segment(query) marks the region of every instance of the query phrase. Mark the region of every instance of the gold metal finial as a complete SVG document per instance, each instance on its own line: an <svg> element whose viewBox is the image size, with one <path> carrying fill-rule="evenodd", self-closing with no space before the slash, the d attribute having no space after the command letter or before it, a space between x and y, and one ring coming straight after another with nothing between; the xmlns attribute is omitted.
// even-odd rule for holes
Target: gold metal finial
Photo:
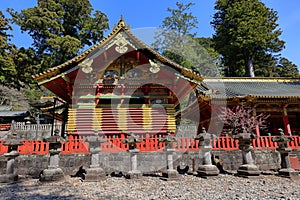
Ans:
<svg viewBox="0 0 300 200"><path fill-rule="evenodd" d="M123 19L123 14L122 16L121 14L120 19L118 23L118 26L125 26L126 23L125 22Z"/></svg>

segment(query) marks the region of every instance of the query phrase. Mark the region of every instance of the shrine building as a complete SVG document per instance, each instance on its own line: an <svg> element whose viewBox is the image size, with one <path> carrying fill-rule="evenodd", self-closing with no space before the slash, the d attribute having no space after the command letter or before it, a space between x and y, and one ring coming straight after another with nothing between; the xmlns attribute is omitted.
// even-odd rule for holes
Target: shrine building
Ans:
<svg viewBox="0 0 300 200"><path fill-rule="evenodd" d="M125 21L121 19L109 35L98 43L81 54L66 62L34 76L36 81L56 95L57 101L64 102L59 104L60 112L53 115L64 123L68 134L75 134L84 135L96 133L101 134L116 134L133 132L137 134L164 134L169 131L175 132L182 121L189 120L198 123L199 130L203 127L212 130L217 130L214 126L218 123L213 113L217 111L220 106L233 106L240 103L253 108L254 114L265 112L270 114L269 122L269 130L263 132L257 127L256 134L276 133L277 128L283 128L287 134L298 134L300 130L300 102L299 98L300 80L288 78L207 78L175 63L158 53L134 35ZM222 127L218 131L223 132Z"/></svg>

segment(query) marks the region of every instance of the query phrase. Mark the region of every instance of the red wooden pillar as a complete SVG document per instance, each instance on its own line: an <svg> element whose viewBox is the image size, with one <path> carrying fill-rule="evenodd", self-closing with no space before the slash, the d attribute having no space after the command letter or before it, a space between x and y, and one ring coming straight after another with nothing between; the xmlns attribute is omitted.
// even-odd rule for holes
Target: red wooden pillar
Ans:
<svg viewBox="0 0 300 200"><path fill-rule="evenodd" d="M97 85L96 88L96 96L97 96L96 100L96 104L97 106L100 100L101 92L101 88L103 88L103 86L99 85Z"/></svg>
<svg viewBox="0 0 300 200"><path fill-rule="evenodd" d="M291 133L291 128L289 123L287 109L286 110L287 105L283 107L283 112L282 114L284 126L285 134L288 135Z"/></svg>

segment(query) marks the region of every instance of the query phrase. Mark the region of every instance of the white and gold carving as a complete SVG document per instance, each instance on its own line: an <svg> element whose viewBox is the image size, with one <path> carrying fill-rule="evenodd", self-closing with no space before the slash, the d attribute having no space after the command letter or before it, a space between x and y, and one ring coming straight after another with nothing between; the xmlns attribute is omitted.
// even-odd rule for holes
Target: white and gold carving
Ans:
<svg viewBox="0 0 300 200"><path fill-rule="evenodd" d="M127 52L128 49L127 44L129 43L128 40L127 40L120 34L119 33L116 37L115 42L116 45L115 50L119 53L123 54L123 53Z"/></svg>
<svg viewBox="0 0 300 200"><path fill-rule="evenodd" d="M80 63L78 65L84 73L88 74L92 72L93 70L93 68L91 66L93 62L93 59L90 59L88 58L86 59Z"/></svg>
<svg viewBox="0 0 300 200"><path fill-rule="evenodd" d="M158 73L160 71L160 67L159 64L156 63L150 59L149 58L149 62L151 66L149 70L150 70L150 72L154 73Z"/></svg>

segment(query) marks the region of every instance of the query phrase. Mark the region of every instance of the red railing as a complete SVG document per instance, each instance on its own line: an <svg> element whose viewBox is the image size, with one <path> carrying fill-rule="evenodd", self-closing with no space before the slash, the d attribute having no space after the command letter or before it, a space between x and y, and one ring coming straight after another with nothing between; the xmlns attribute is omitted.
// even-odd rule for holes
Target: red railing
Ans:
<svg viewBox="0 0 300 200"><path fill-rule="evenodd" d="M23 145L19 146L18 149L20 154L48 154L49 146L49 144L50 143L39 140L24 140L23 143Z"/></svg>
<svg viewBox="0 0 300 200"><path fill-rule="evenodd" d="M211 150L237 150L238 148L238 141L233 139L232 137L218 137L218 138L212 141L212 145L213 149Z"/></svg>
<svg viewBox="0 0 300 200"><path fill-rule="evenodd" d="M80 138L76 139L72 139L67 142L63 142L62 145L61 150L61 154L68 154L85 153L89 153L88 148L88 142L83 142L85 141Z"/></svg>
<svg viewBox="0 0 300 200"><path fill-rule="evenodd" d="M108 141L101 144L101 148L103 152L119 152L126 151L128 149L128 145L121 142L125 139L125 135L123 134L120 134L116 135L108 135L105 137L107 140Z"/></svg>
<svg viewBox="0 0 300 200"><path fill-rule="evenodd" d="M62 143L62 149L61 153L64 154L89 153L88 148L88 142L85 142L83 136L76 136L70 135L68 141ZM144 136L140 136L141 142L137 144L137 148L142 152L146 152L161 151L165 148L165 143L159 142L162 136L154 135L153 137L147 134ZM48 154L49 147L49 143L39 140L24 140L23 142L24 144L18 148L20 154ZM121 134L117 135L110 135L106 136L107 142L101 143L102 152L120 152L128 150L128 145L122 142L125 138L125 134ZM238 141L233 139L232 137L219 137L212 141L212 150L238 150ZM198 145L199 141L192 138L180 138L177 142L173 143L173 148L179 151L194 151L199 150ZM256 138L252 141L253 149L256 150L261 150L266 149L273 150L277 148L277 143L272 142L272 138L275 136L264 136ZM291 136L294 140L288 143L288 146L293 149L297 149L300 148L300 136ZM0 139L0 154L3 154L7 152L7 146L3 145Z"/></svg>
<svg viewBox="0 0 300 200"><path fill-rule="evenodd" d="M3 145L2 143L4 142L0 140L0 155L1 155L7 152L8 151L8 147Z"/></svg>

